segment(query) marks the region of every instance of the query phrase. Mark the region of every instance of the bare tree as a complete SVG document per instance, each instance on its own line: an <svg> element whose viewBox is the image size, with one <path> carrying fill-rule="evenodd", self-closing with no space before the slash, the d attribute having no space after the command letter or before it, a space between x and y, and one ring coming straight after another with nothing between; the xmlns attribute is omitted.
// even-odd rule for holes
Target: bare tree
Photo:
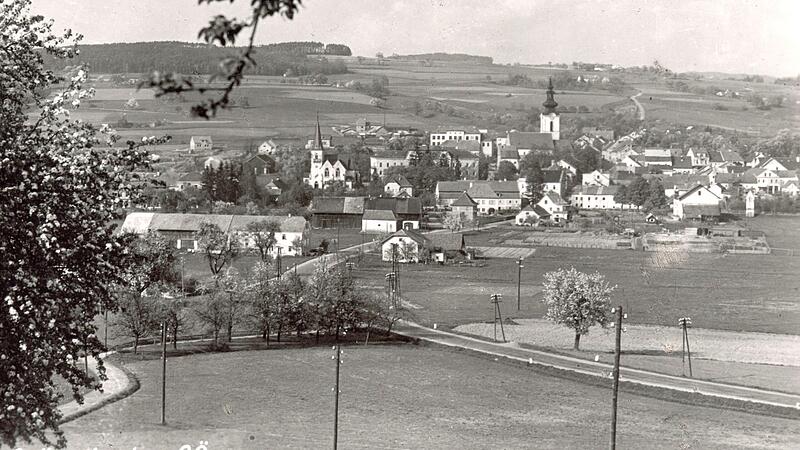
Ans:
<svg viewBox="0 0 800 450"><path fill-rule="evenodd" d="M213 335L212 348L216 349L218 344L220 330L225 327L228 321L228 306L226 303L225 292L217 286L213 286L208 292L208 299L193 309L198 320L212 331Z"/></svg>
<svg viewBox="0 0 800 450"><path fill-rule="evenodd" d="M114 327L118 329L123 336L134 338L134 354L138 353L138 347L141 339L149 337L156 330L158 330L160 317L158 304L153 296L145 295L130 292L122 295L119 301L120 310L115 317Z"/></svg>

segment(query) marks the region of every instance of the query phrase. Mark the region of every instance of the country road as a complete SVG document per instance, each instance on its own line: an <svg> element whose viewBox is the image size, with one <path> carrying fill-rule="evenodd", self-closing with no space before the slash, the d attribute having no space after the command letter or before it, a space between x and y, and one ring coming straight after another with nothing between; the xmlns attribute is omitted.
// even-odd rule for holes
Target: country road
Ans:
<svg viewBox="0 0 800 450"><path fill-rule="evenodd" d="M641 91L635 95L630 97L630 98L635 104L638 110L638 118L641 122L645 120L645 110L642 104L639 102L638 97L642 95Z"/></svg>

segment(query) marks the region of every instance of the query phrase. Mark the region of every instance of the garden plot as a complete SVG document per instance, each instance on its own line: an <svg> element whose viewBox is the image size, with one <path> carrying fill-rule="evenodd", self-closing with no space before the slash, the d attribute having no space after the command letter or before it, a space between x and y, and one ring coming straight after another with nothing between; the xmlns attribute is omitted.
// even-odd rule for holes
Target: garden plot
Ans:
<svg viewBox="0 0 800 450"><path fill-rule="evenodd" d="M472 247L476 250L485 258L508 258L512 259L525 258L531 256L535 253L535 249L530 248L512 247Z"/></svg>
<svg viewBox="0 0 800 450"><path fill-rule="evenodd" d="M776 334L726 331L689 328L690 346L693 358L756 364L767 364L800 367L800 336ZM623 351L627 353L660 354L666 356L681 352L682 331L676 327L635 325L626 325L626 332L623 338ZM571 349L575 333L569 328L541 319L516 319L517 325L505 325L506 340L539 346L567 350ZM614 350L615 336L612 328L604 329L597 327L581 338L581 350L608 353ZM491 338L494 332L493 323L474 323L455 327L457 331Z"/></svg>

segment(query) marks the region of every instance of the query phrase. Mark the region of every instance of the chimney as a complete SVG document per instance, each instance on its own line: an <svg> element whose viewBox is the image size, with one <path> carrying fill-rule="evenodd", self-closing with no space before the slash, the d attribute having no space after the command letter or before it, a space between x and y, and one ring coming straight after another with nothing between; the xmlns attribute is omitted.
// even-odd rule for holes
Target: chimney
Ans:
<svg viewBox="0 0 800 450"><path fill-rule="evenodd" d="M474 182L470 181L469 186L470 188L473 187L473 183Z"/></svg>

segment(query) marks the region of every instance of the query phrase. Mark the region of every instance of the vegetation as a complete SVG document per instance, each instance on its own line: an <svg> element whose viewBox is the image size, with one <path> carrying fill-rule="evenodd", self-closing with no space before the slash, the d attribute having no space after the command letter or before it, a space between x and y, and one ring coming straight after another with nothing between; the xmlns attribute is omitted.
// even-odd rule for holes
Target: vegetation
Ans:
<svg viewBox="0 0 800 450"><path fill-rule="evenodd" d="M0 230L0 247L4 256L0 264L0 296L3 300L0 327L0 444L17 447L20 442L40 441L44 446L64 447L66 442L59 428L58 391L53 388L53 378L60 376L71 386L74 399L82 401L84 389L100 389L99 381L72 363L83 354L97 359L104 347L97 337L93 319L103 310L117 310L112 286L123 282L121 275L131 262L130 236L117 234L109 224L120 217L117 210L125 205L125 200L138 201L142 189L130 173L147 167L147 156L139 147L161 141L149 138L117 148L110 148L116 137L87 123L69 120L69 110L76 108L92 94L82 88L87 72L79 67L62 77L44 68L43 53L62 61L76 55L72 34L54 35L51 22L29 13L30 1L0 3L0 93ZM99 380L105 377L102 361L98 361Z"/></svg>
<svg viewBox="0 0 800 450"><path fill-rule="evenodd" d="M609 321L609 307L610 295L614 288L609 285L600 273L588 274L580 272L573 268L567 270L561 269L544 274L543 291L543 301L547 307L546 318L558 324L562 324L575 330L574 350L579 350L580 339L581 335L587 334L591 326L598 325L605 327Z"/></svg>
<svg viewBox="0 0 800 450"><path fill-rule="evenodd" d="M647 211L668 206L668 200L665 194L664 187L658 179L648 180L640 176L635 179L629 186L621 185L614 196L614 201L621 204L627 205L631 204L641 208Z"/></svg>

